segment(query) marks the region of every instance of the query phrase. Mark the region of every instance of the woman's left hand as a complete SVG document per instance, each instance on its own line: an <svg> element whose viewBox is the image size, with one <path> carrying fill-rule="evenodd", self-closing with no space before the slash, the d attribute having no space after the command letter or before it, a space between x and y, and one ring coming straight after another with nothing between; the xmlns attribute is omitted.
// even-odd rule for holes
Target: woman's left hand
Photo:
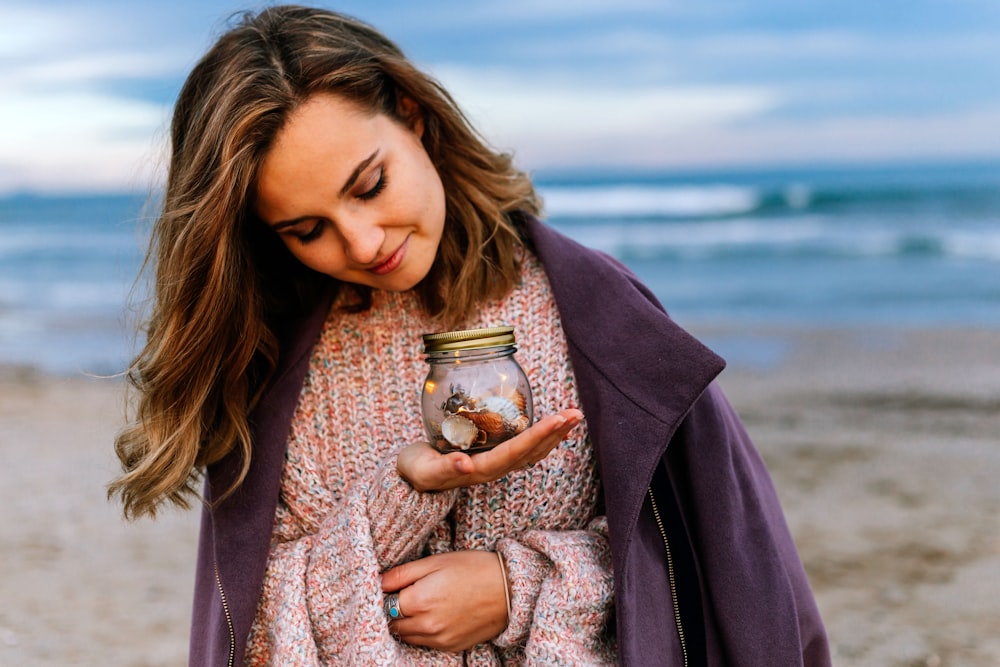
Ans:
<svg viewBox="0 0 1000 667"><path fill-rule="evenodd" d="M494 638L504 631L508 622L503 574L496 553L487 551L456 551L425 557L387 570L382 576L382 591L399 593L399 608L404 618L389 622L390 631L402 641L414 645L455 652L462 651Z"/></svg>
<svg viewBox="0 0 1000 667"><path fill-rule="evenodd" d="M415 489L423 492L444 490L495 481L514 470L535 463L544 458L582 421L583 414L580 410L569 408L543 418L521 433L489 450L470 455L463 452L453 452L442 454L425 442L414 443L403 448L397 458L397 469L401 477Z"/></svg>

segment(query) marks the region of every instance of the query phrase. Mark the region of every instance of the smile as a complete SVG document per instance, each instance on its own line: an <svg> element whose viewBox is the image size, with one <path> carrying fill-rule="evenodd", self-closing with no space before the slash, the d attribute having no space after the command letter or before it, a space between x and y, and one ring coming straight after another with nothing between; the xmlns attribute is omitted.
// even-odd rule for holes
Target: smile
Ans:
<svg viewBox="0 0 1000 667"><path fill-rule="evenodd" d="M389 257L381 263L367 270L371 273L377 275L385 275L393 271L400 266L405 256L409 238L408 236L399 248Z"/></svg>

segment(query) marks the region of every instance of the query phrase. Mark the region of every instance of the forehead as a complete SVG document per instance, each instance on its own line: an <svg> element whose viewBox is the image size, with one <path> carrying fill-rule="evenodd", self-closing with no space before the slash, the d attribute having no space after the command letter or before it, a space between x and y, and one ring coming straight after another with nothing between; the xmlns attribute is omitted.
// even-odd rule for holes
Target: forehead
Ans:
<svg viewBox="0 0 1000 667"><path fill-rule="evenodd" d="M313 192L318 197L326 198L338 192L357 165L381 146L391 125L383 115L375 114L344 98L328 94L320 94L310 98L292 112L265 155L258 174L256 190L257 208L271 208L285 199L292 193Z"/></svg>
<svg viewBox="0 0 1000 667"><path fill-rule="evenodd" d="M265 162L281 160L287 151L317 153L323 150L335 150L348 151L354 143L368 139L373 130L372 126L377 114L363 108L353 101L331 94L323 93L312 96L291 112L283 127L279 130L265 157Z"/></svg>

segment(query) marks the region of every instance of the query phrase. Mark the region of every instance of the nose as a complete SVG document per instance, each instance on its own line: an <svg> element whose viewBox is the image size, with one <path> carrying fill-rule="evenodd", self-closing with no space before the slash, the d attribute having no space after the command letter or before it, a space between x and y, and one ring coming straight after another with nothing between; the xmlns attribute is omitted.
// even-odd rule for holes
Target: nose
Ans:
<svg viewBox="0 0 1000 667"><path fill-rule="evenodd" d="M368 220L354 218L338 225L338 231L343 241L346 255L352 262L362 265L371 264L377 260L385 240L385 231L377 224Z"/></svg>

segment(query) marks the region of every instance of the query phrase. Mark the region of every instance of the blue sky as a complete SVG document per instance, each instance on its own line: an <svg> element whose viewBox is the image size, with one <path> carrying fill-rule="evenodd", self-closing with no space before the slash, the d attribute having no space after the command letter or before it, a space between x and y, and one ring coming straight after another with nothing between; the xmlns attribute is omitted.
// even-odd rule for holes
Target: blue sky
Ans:
<svg viewBox="0 0 1000 667"><path fill-rule="evenodd" d="M356 0L321 4L358 16L385 31L414 59L445 83L495 145L514 151L521 166L536 171L587 168L667 169L984 160L1000 160L1000 6L996 0L843 0L837 3L808 0L506 0L501 2ZM162 145L172 102L186 73L217 35L232 12L261 5L227 0L176 0L171 2L0 0L0 192L146 190L162 171Z"/></svg>

